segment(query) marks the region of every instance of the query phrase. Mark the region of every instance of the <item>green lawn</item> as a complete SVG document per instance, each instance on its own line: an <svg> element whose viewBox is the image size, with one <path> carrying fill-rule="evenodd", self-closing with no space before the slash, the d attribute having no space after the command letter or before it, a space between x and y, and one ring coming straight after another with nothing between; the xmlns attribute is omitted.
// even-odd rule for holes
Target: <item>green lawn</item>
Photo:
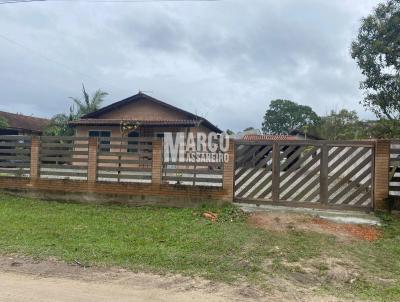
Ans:
<svg viewBox="0 0 400 302"><path fill-rule="evenodd" d="M300 285L312 286L323 292L381 301L400 301L400 219L385 215L384 237L376 242L341 242L331 236L308 232L291 231L280 233L253 228L246 223L246 216L231 206L211 209L220 213L217 223L212 223L200 216L204 209L179 209L148 207L134 208L119 206L98 206L40 201L0 194L0 253L5 254L15 253L43 259L52 256L70 262L76 261L90 265L118 266L135 270L158 272L177 272L189 275L195 275L226 282L246 281L267 291L274 286L274 280L284 280ZM333 278L328 259L333 259L340 268L354 273L352 280ZM282 282L276 282L277 287Z"/></svg>

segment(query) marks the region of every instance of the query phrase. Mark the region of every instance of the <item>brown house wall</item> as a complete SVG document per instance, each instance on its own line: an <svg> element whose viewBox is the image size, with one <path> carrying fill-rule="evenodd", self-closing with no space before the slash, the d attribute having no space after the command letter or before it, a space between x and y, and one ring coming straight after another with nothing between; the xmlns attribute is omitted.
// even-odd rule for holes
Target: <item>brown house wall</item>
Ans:
<svg viewBox="0 0 400 302"><path fill-rule="evenodd" d="M188 119L188 116L182 113L177 111L155 103L152 103L146 100L137 100L139 101L125 105L124 106L102 114L97 118L102 119L121 119L144 120L183 120Z"/></svg>

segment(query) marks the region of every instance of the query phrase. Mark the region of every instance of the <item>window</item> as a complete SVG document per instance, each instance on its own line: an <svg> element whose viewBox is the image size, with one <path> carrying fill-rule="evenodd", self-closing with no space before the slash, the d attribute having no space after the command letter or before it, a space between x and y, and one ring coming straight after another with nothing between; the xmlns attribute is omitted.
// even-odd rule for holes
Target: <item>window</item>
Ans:
<svg viewBox="0 0 400 302"><path fill-rule="evenodd" d="M164 132L155 132L154 135L155 138L159 138L163 139L164 137Z"/></svg>
<svg viewBox="0 0 400 302"><path fill-rule="evenodd" d="M128 146L127 152L133 152L131 153L138 152L138 146L139 142L137 141L128 141ZM133 131L128 134L129 139L130 138L138 138L139 136L139 132L137 131Z"/></svg>
<svg viewBox="0 0 400 302"><path fill-rule="evenodd" d="M109 131L100 131L94 130L96 131L89 131L89 137L96 137L103 138L107 138L111 137L111 132ZM101 140L100 138L100 144L105 145L110 145L110 140ZM100 149L100 151L105 152L110 152L110 148L104 147Z"/></svg>

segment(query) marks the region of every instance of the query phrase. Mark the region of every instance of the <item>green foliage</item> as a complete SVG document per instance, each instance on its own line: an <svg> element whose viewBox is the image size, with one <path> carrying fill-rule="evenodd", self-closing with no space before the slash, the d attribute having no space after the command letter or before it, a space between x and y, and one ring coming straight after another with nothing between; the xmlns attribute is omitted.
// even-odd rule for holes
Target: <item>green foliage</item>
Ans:
<svg viewBox="0 0 400 302"><path fill-rule="evenodd" d="M9 127L9 125L7 119L3 117L0 117L0 130L1 128L5 128Z"/></svg>
<svg viewBox="0 0 400 302"><path fill-rule="evenodd" d="M396 138L400 138L400 121L398 120L390 120L383 118L376 121L368 122L364 123L365 128L366 136L372 138L381 138L385 139Z"/></svg>
<svg viewBox="0 0 400 302"><path fill-rule="evenodd" d="M88 93L86 92L85 87L82 83L82 86L83 100L79 99L81 98L70 97L76 105L77 107L77 113L78 117L85 115L98 110L99 108L100 110L101 105L104 101L104 97L105 97L109 94L99 89L90 97Z"/></svg>
<svg viewBox="0 0 400 302"><path fill-rule="evenodd" d="M321 117L321 121L317 128L317 132L319 136L325 139L332 140L344 140L359 139L365 137L364 123L360 121L356 111L350 111L346 109L341 109L340 111L336 111L332 110L328 116Z"/></svg>
<svg viewBox="0 0 400 302"><path fill-rule="evenodd" d="M235 134L234 131L233 131L229 129L227 129L226 132L226 134L231 135Z"/></svg>
<svg viewBox="0 0 400 302"><path fill-rule="evenodd" d="M372 14L362 20L362 24L357 37L353 42L351 48L351 56L355 59L365 78L361 83L360 87L365 91L366 95L362 103L367 108L376 114L378 118L383 117L388 120L400 120L400 0L390 0L385 3L378 5Z"/></svg>
<svg viewBox="0 0 400 302"><path fill-rule="evenodd" d="M74 135L74 129L70 127L68 123L76 119L70 112L70 115L62 114L58 114L53 117L50 124L44 129L44 135L53 136L70 136Z"/></svg>
<svg viewBox="0 0 400 302"><path fill-rule="evenodd" d="M70 107L70 111L68 115L63 113L53 116L51 123L48 125L44 131L44 135L55 136L70 136L74 134L74 130L69 126L69 122L80 119L84 115L90 113L99 109L101 105L104 100L104 97L109 94L98 89L91 98L85 90L85 86L82 84L83 101L78 98L74 98L70 97L73 101L77 107L76 111L73 105Z"/></svg>
<svg viewBox="0 0 400 302"><path fill-rule="evenodd" d="M270 102L269 109L265 112L264 120L262 127L264 133L273 134L288 134L291 130L295 129L302 130L310 126L314 127L318 125L320 119L317 114L313 111L311 107L303 105L298 104L289 100L276 99Z"/></svg>
<svg viewBox="0 0 400 302"><path fill-rule="evenodd" d="M243 131L247 131L254 130L254 127L248 127L243 130Z"/></svg>

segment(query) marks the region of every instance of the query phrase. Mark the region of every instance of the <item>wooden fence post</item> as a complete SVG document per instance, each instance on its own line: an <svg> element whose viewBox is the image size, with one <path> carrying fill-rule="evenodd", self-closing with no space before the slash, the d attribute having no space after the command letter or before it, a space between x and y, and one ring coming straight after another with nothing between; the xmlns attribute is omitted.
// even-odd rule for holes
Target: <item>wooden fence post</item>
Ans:
<svg viewBox="0 0 400 302"><path fill-rule="evenodd" d="M34 182L38 180L40 176L40 162L39 158L40 152L40 138L37 136L32 136L31 139L31 146L30 167L30 176L31 182Z"/></svg>
<svg viewBox="0 0 400 302"><path fill-rule="evenodd" d="M97 180L97 160L98 142L98 138L96 137L89 137L88 146L88 161L87 180L89 184L93 185Z"/></svg>
<svg viewBox="0 0 400 302"><path fill-rule="evenodd" d="M328 163L328 155L329 151L328 147L326 143L323 143L321 147L320 171L320 202L323 203L328 203L329 196L328 191L328 168L329 170Z"/></svg>
<svg viewBox="0 0 400 302"><path fill-rule="evenodd" d="M374 182L374 186L373 190L374 194L374 209L384 209L388 206L385 205L385 200L389 195L389 175L390 153L390 140L377 140L375 146L375 161Z"/></svg>
<svg viewBox="0 0 400 302"><path fill-rule="evenodd" d="M161 138L153 141L152 146L152 184L156 185L160 185L162 182L162 167L163 163L162 154L163 150L162 149L163 147Z"/></svg>
<svg viewBox="0 0 400 302"><path fill-rule="evenodd" d="M229 157L227 162L224 162L223 169L223 189L224 189L226 193L225 200L231 202L233 202L234 198L234 191L235 159L235 150L236 148L234 139L230 139L229 142L228 155Z"/></svg>
<svg viewBox="0 0 400 302"><path fill-rule="evenodd" d="M280 148L279 143L275 142L273 143L272 166L272 201L275 202L279 202L280 194Z"/></svg>

